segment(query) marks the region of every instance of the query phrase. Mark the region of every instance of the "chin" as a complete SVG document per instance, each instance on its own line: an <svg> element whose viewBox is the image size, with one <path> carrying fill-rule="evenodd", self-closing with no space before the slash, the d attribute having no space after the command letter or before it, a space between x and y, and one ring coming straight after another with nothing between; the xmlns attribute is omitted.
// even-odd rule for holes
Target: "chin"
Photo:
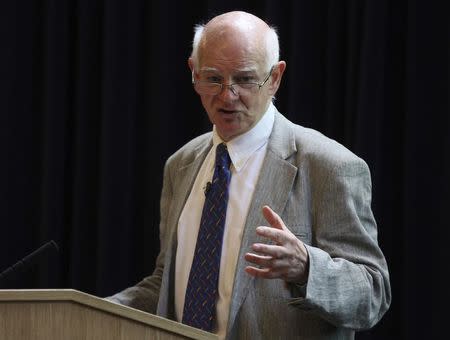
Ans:
<svg viewBox="0 0 450 340"><path fill-rule="evenodd" d="M216 129L221 138L225 141L229 141L230 140L241 133L240 130L236 129L224 128L218 128L217 124L216 126Z"/></svg>

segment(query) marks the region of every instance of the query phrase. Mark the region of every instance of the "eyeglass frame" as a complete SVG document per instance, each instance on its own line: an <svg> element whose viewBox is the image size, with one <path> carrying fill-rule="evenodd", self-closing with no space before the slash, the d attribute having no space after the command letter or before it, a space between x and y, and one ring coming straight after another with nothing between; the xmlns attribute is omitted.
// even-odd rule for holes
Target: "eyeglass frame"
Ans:
<svg viewBox="0 0 450 340"><path fill-rule="evenodd" d="M209 94L212 95L218 95L223 91L224 87L224 86L230 88L232 93L237 96L241 94L232 86L235 85L240 85L244 84L253 85L257 85L258 87L258 91L263 87L270 77L276 65L273 65L265 79L261 82L260 83L256 82L246 82L234 83L226 84L222 83L205 81L199 80L196 82L194 77L194 73L195 71L193 68L192 75L192 84L194 88L198 94L203 94L198 92L195 86L198 83L205 83L217 85L220 85L220 90L215 94Z"/></svg>

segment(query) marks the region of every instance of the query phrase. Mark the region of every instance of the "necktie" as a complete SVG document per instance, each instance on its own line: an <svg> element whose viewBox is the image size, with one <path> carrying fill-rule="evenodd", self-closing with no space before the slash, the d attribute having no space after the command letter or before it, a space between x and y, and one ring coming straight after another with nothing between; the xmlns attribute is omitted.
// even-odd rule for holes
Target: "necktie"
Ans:
<svg viewBox="0 0 450 340"><path fill-rule="evenodd" d="M203 208L197 241L186 291L182 322L191 326L202 329L206 331L212 331L214 326L216 310L216 303L222 244L228 198L228 188L231 177L230 165L231 161L225 144L221 143L216 147L216 157L214 173L212 182L205 192L205 202Z"/></svg>

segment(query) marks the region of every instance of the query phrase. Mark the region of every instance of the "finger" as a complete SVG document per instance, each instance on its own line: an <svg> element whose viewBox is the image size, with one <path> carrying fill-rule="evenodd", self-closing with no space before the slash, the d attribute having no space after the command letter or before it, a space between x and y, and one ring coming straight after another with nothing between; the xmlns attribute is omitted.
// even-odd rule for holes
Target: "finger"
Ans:
<svg viewBox="0 0 450 340"><path fill-rule="evenodd" d="M252 245L252 249L260 255L273 257L274 258L283 258L286 254L286 250L287 249L282 246L278 245L273 245L261 243L256 243Z"/></svg>
<svg viewBox="0 0 450 340"><path fill-rule="evenodd" d="M280 216L273 211L269 206L265 205L264 207L263 205L262 212L264 217L271 226L278 229L283 230L286 228L283 221Z"/></svg>
<svg viewBox="0 0 450 340"><path fill-rule="evenodd" d="M269 268L273 271L281 272L282 271L286 271L287 266L288 264L285 260L281 259L277 259L270 256L263 256L251 253L247 253L245 256L245 260L253 265L257 265L259 269L262 269Z"/></svg>
<svg viewBox="0 0 450 340"><path fill-rule="evenodd" d="M269 256L261 255L250 253L246 253L244 257L246 261L250 262L259 266L267 267L271 267L272 265L273 257Z"/></svg>
<svg viewBox="0 0 450 340"><path fill-rule="evenodd" d="M269 279L281 278L282 276L279 272L271 270L270 268L258 268L250 266L245 267L245 272L254 277Z"/></svg>
<svg viewBox="0 0 450 340"><path fill-rule="evenodd" d="M284 244L288 239L288 234L287 236L286 231L281 230L270 227L260 226L256 228L256 231L257 235L271 240L277 244L280 245Z"/></svg>
<svg viewBox="0 0 450 340"><path fill-rule="evenodd" d="M250 266L247 266L245 269L246 272L252 276L257 277L269 279L267 278L275 278L275 274L268 268L258 268Z"/></svg>

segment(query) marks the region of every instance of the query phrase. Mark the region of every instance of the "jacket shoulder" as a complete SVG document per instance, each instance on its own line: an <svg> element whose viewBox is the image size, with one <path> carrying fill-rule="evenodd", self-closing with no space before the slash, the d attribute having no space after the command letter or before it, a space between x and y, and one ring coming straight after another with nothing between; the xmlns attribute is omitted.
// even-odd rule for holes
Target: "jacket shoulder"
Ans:
<svg viewBox="0 0 450 340"><path fill-rule="evenodd" d="M282 116L281 123L285 125L285 129L291 131L292 138L296 151L296 162L306 164L316 167L324 167L330 169L339 169L346 168L349 164L357 172L367 168L366 162L345 146L333 139L314 129L301 126L292 122Z"/></svg>

